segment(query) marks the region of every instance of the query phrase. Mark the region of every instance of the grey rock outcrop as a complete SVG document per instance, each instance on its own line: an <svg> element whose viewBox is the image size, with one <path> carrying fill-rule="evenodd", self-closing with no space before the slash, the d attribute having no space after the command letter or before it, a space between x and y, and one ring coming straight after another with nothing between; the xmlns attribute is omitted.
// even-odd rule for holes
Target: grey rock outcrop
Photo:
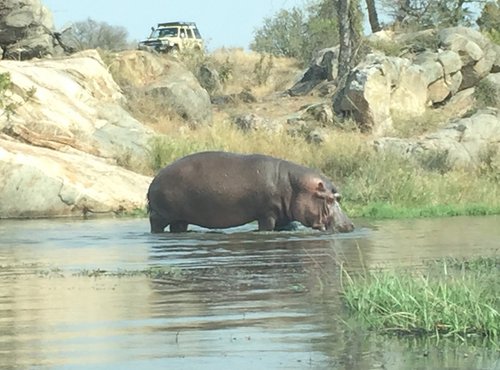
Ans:
<svg viewBox="0 0 500 370"><path fill-rule="evenodd" d="M9 73L12 83L12 93L7 99L16 106L14 115L0 114L0 131L20 141L61 151L72 152L77 151L89 153L109 160L118 159L125 151L137 158L145 157L147 143L153 133L127 113L122 106L125 102L125 98L96 51L90 50L62 59L49 59L26 62L12 61L1 61L0 66L0 73Z"/></svg>
<svg viewBox="0 0 500 370"><path fill-rule="evenodd" d="M152 179L110 164L90 155L66 153L12 141L4 136L0 141L0 174L2 178L0 185L0 218L26 218L49 217L86 216L98 214L117 214L145 207L145 194Z"/></svg>
<svg viewBox="0 0 500 370"><path fill-rule="evenodd" d="M216 69L207 64L203 64L199 69L198 74L198 79L202 87L212 96L216 95L220 95L223 89L223 88L219 74Z"/></svg>
<svg viewBox="0 0 500 370"><path fill-rule="evenodd" d="M3 59L23 60L42 57L48 55L53 55L57 50L58 44L53 32L54 26L52 16L49 10L42 4L40 0L4 0L0 2L0 45L2 49Z"/></svg>
<svg viewBox="0 0 500 370"><path fill-rule="evenodd" d="M492 43L484 36L479 32L470 28L460 27L455 27L442 30L438 32L438 38L442 47L447 50L454 52L459 55L462 62L461 72L463 77L459 89L462 90L474 86L479 81L490 73L497 58L497 52Z"/></svg>
<svg viewBox="0 0 500 370"><path fill-rule="evenodd" d="M393 116L410 118L422 115L428 107L437 104L443 104L452 99L458 93L475 85L493 71L498 56L497 49L485 37L475 30L461 27L455 27L439 31L435 36L442 48L438 50L425 50L418 53L413 57L399 58L376 54L371 54L350 73L346 85L334 99L334 110L339 115L353 117L361 129L382 136L391 132ZM428 33L431 37L435 33Z"/></svg>
<svg viewBox="0 0 500 370"><path fill-rule="evenodd" d="M147 160L148 144L154 133L136 120L122 108L125 98L96 51L87 51L68 58L27 61L0 61L0 73L8 73L13 84L4 97L6 103L0 112L0 218L80 216L92 214L121 213L144 207L146 202L145 195L151 178L127 170L118 165L140 164ZM6 111L8 105L15 107L12 112Z"/></svg>
<svg viewBox="0 0 500 370"><path fill-rule="evenodd" d="M297 82L287 91L290 96L299 96L306 95L312 91L319 84L324 81L333 81L337 78L338 66L338 58L339 48L337 45L336 47L328 48L320 50L315 57L308 68Z"/></svg>
<svg viewBox="0 0 500 370"><path fill-rule="evenodd" d="M143 51L125 51L116 54L111 68L115 75L121 76L120 84L125 87L128 85L141 90L152 99L156 99L176 112L180 117L184 118L187 124L194 126L210 123L212 119L212 108L209 94L199 83L195 76L182 64L171 57L157 55Z"/></svg>
<svg viewBox="0 0 500 370"><path fill-rule="evenodd" d="M254 113L235 116L233 119L233 122L235 126L244 131L259 131L274 132L279 131L282 127L280 124L269 119L264 118Z"/></svg>
<svg viewBox="0 0 500 370"><path fill-rule="evenodd" d="M374 145L379 150L394 153L412 158L417 158L431 154L444 154L449 166L468 169L477 168L483 157L490 147L497 148L497 152L500 153L499 147L500 139L500 112L496 109L487 109L476 113L473 116L452 121L444 127L433 133L427 134L417 138L405 139L385 137L375 140Z"/></svg>

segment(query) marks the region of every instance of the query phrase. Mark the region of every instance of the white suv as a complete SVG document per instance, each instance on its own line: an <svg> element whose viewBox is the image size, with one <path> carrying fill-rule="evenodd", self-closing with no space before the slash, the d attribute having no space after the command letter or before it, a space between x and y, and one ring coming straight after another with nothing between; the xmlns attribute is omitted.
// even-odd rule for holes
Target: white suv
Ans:
<svg viewBox="0 0 500 370"><path fill-rule="evenodd" d="M156 28L152 27L152 32L147 39L139 42L138 48L141 50L148 50L152 49L158 52L164 53L181 51L186 49L203 50L204 46L203 40L195 23L193 22L170 22L166 23L159 23Z"/></svg>

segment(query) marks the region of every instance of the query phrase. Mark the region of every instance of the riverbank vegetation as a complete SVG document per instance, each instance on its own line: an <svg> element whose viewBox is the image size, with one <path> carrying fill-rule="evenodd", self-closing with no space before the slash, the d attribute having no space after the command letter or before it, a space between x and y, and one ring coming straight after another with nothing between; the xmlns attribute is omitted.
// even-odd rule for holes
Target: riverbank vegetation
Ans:
<svg viewBox="0 0 500 370"><path fill-rule="evenodd" d="M345 210L353 217L392 218L500 214L500 153L494 148L484 152L482 161L476 169L455 168L448 162L446 153L434 153L420 157L404 158L400 156L377 152L373 147L369 136L355 131L343 131L332 129L326 134L322 144L309 143L301 137L293 136L284 131L273 132L263 131L244 132L235 127L228 120L218 120L212 125L195 130L171 129L168 136L155 138L150 146L150 174L184 155L203 150L222 150L249 153L255 152L264 153L293 161L319 169L332 179L342 190Z"/></svg>
<svg viewBox="0 0 500 370"><path fill-rule="evenodd" d="M143 94L128 96L131 113L142 122L151 126L160 135L150 142L148 163L132 170L152 176L162 167L185 155L204 150L221 150L245 153L264 153L296 162L321 170L340 187L347 213L352 217L389 218L500 214L500 148L496 145L485 148L479 161L466 168L454 166L446 151L427 151L409 156L376 150L374 144L375 137L356 129L356 124L335 121L328 127L320 127L321 142L311 142L309 134L319 126L296 128L286 122L295 120L305 106L322 101L318 96L285 97L282 93L288 89L302 72L305 61L310 62L311 51L306 52L307 58L301 57L305 44L310 43L311 37L301 38L304 29L322 31L333 19L330 7L324 7L325 2L320 2L315 6L302 11L295 9L282 13L280 17L265 20L262 28L257 33L251 48L260 53L248 53L238 49L220 49L209 54L191 53L180 53L179 58L195 75L203 64L212 66L218 73L222 88L221 94L231 98L225 103L213 104L214 119L212 124L193 129L170 107ZM435 105L419 118L393 117L393 138L417 138L421 135L432 133L448 124L456 113ZM459 117L465 117L484 107L500 108L498 93L491 83L485 80L475 87L474 107ZM234 124L236 116L254 114L269 121L270 128L243 131ZM422 37L414 40L412 45L388 43L385 47L387 54L400 55L403 49L413 48L424 49L438 39ZM482 16L481 27L485 32L495 28L497 18L488 18L486 11ZM280 22L297 24L285 38L278 37L284 29ZM315 48L334 45L336 39L315 40ZM253 99L245 102L233 97L247 91ZM284 44L277 50L267 41L279 38ZM123 167L131 167L128 159Z"/></svg>
<svg viewBox="0 0 500 370"><path fill-rule="evenodd" d="M498 345L500 334L500 299L498 295L500 284L498 277L500 266L500 257L466 260L446 259L430 263L421 271L385 271L368 271L358 275L350 275L343 270L342 279L343 300L349 312L365 326L378 332L417 335L428 335L440 337L456 337L464 340L470 336L483 337Z"/></svg>

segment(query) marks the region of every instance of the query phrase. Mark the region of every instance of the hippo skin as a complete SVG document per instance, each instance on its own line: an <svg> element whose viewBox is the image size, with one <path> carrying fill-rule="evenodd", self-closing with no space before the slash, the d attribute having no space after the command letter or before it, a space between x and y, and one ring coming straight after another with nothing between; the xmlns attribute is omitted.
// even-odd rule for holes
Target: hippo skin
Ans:
<svg viewBox="0 0 500 370"><path fill-rule="evenodd" d="M152 233L161 233L169 224L171 232L185 232L190 224L212 229L218 229L239 226L257 220L259 230L269 231L285 229L292 221L297 221L308 227L324 231L349 232L354 229L354 225L340 207L340 195L330 180L320 173L304 166L269 156L257 154L246 155L226 152L201 152L186 156L161 169L151 183L147 193L149 218Z"/></svg>

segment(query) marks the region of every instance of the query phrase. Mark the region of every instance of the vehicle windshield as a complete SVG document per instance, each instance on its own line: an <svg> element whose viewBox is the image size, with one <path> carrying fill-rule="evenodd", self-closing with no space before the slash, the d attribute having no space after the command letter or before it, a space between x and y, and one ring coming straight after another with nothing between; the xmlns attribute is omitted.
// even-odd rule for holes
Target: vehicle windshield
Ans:
<svg viewBox="0 0 500 370"><path fill-rule="evenodd" d="M154 38L173 37L177 37L178 35L178 30L180 30L176 27L169 27L167 28L163 28L157 29L152 32L150 36L150 38Z"/></svg>

